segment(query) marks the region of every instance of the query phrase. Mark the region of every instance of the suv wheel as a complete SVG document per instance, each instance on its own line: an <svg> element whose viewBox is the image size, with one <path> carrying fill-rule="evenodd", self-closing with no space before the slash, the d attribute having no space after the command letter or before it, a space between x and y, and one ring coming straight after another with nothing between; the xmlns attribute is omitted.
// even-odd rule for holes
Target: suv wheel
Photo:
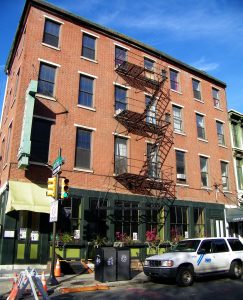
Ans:
<svg viewBox="0 0 243 300"><path fill-rule="evenodd" d="M233 279L237 279L241 278L242 274L242 266L241 262L237 261L233 261L231 264L229 274L230 272L230 277Z"/></svg>
<svg viewBox="0 0 243 300"><path fill-rule="evenodd" d="M180 267L177 273L176 278L176 282L179 286L183 286L186 287L192 285L194 280L194 273L192 267Z"/></svg>

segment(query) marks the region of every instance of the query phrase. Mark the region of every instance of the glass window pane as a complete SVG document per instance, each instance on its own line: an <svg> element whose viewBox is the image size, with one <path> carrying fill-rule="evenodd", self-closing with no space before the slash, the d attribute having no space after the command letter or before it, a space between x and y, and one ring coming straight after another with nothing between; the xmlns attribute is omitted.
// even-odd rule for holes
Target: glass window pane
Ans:
<svg viewBox="0 0 243 300"><path fill-rule="evenodd" d="M54 88L55 78L56 67L51 66L46 64L42 64L41 62L40 68L37 92L47 96L53 96L54 92Z"/></svg>
<svg viewBox="0 0 243 300"><path fill-rule="evenodd" d="M78 128L77 130L76 145L75 164L76 167L90 169L91 146L91 132L89 131Z"/></svg>
<svg viewBox="0 0 243 300"><path fill-rule="evenodd" d="M115 62L116 66L121 64L123 62L127 60L127 50L123 48L116 46L115 49Z"/></svg>
<svg viewBox="0 0 243 300"><path fill-rule="evenodd" d="M59 24L55 22L50 20L46 20L45 25L43 41L45 43L55 47L58 47L59 42L59 38L60 24Z"/></svg>
<svg viewBox="0 0 243 300"><path fill-rule="evenodd" d="M82 51L82 56L86 57L93 60L95 59L95 48L96 38L92 36L85 34L83 34Z"/></svg>

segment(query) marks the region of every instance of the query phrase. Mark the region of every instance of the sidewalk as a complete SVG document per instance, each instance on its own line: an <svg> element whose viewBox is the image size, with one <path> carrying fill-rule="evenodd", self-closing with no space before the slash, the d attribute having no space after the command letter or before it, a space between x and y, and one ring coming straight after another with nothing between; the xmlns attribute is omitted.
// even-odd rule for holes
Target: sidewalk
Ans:
<svg viewBox="0 0 243 300"><path fill-rule="evenodd" d="M90 288L94 287L98 285L102 290L102 286L107 288L133 284L140 283L148 282L148 278L142 271L132 270L132 276L131 280L122 281L108 282L102 283L95 280L95 276L94 272L89 274L81 274L65 275L61 277L55 278L58 280L59 284L56 286L47 287L56 295L62 293L64 288L69 288L71 292L71 290L75 288ZM0 281L0 300L6 299L10 292L12 288L13 283L14 273L7 273L5 274L1 274ZM44 270L46 279L50 276L48 270ZM24 270L14 270L18 274ZM41 275L42 269L41 271L37 270L39 275Z"/></svg>

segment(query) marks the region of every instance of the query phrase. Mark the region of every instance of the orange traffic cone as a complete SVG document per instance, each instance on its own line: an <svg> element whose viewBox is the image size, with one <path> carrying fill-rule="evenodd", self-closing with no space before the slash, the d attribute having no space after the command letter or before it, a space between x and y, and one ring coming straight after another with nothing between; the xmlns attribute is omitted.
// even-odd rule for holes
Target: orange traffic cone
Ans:
<svg viewBox="0 0 243 300"><path fill-rule="evenodd" d="M45 275L43 270L41 280L44 290L47 291L47 285Z"/></svg>
<svg viewBox="0 0 243 300"><path fill-rule="evenodd" d="M54 272L55 277L61 277L61 271L59 258L57 258L57 260Z"/></svg>

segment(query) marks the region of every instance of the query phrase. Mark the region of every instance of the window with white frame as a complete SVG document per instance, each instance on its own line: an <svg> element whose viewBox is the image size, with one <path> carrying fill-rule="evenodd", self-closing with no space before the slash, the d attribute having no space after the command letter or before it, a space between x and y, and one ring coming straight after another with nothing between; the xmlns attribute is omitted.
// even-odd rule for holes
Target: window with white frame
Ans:
<svg viewBox="0 0 243 300"><path fill-rule="evenodd" d="M193 93L194 98L200 100L201 100L201 92L200 81L196 80L197 79L192 79Z"/></svg>
<svg viewBox="0 0 243 300"><path fill-rule="evenodd" d="M186 175L185 158L185 152L183 151L177 150L175 151L176 155L176 179L177 183L186 183Z"/></svg>
<svg viewBox="0 0 243 300"><path fill-rule="evenodd" d="M53 97L54 95L55 80L56 72L56 66L51 65L44 63L41 62L40 65L39 75L38 79L38 83L37 92L41 94L46 96Z"/></svg>
<svg viewBox="0 0 243 300"><path fill-rule="evenodd" d="M158 146L154 144L148 143L147 144L147 154L148 172L148 176L151 178L159 178L160 176L160 165L158 159Z"/></svg>
<svg viewBox="0 0 243 300"><path fill-rule="evenodd" d="M93 107L93 92L94 78L86 76L81 74L80 77L79 91L79 95L78 104L89 107Z"/></svg>
<svg viewBox="0 0 243 300"><path fill-rule="evenodd" d="M218 121L216 121L217 134L218 140L218 144L221 145L225 145L224 129L224 124L222 122Z"/></svg>
<svg viewBox="0 0 243 300"><path fill-rule="evenodd" d="M173 106L173 119L174 131L177 132L182 133L183 131L183 122L182 107L181 107L174 105Z"/></svg>
<svg viewBox="0 0 243 300"><path fill-rule="evenodd" d="M214 107L219 108L220 108L220 103L219 90L215 88L212 88L212 94L214 105Z"/></svg>
<svg viewBox="0 0 243 300"><path fill-rule="evenodd" d="M128 158L127 143L127 139L119 136L115 136L115 174L119 174L126 173L127 171Z"/></svg>
<svg viewBox="0 0 243 300"><path fill-rule="evenodd" d="M197 130L197 134L198 138L204 139L204 140L206 139L205 128L205 120L204 116L197 113L196 114L196 118Z"/></svg>
<svg viewBox="0 0 243 300"><path fill-rule="evenodd" d="M75 161L75 166L76 168L87 169L91 169L91 148L92 136L92 132L93 131L82 128L77 128L76 138L76 142Z"/></svg>
<svg viewBox="0 0 243 300"><path fill-rule="evenodd" d="M236 171L237 175L238 189L243 190L243 158L236 158Z"/></svg>
<svg viewBox="0 0 243 300"><path fill-rule="evenodd" d="M146 122L152 124L156 124L156 102L151 96L145 95L145 100L146 108L149 108L146 111Z"/></svg>
<svg viewBox="0 0 243 300"><path fill-rule="evenodd" d="M179 78L179 72L175 70L171 69L170 70L170 85L171 89L176 91L180 91Z"/></svg>
<svg viewBox="0 0 243 300"><path fill-rule="evenodd" d="M115 85L115 110L116 114L117 114L126 109L127 109L127 90L126 88Z"/></svg>
<svg viewBox="0 0 243 300"><path fill-rule="evenodd" d="M221 172L222 180L223 190L229 190L229 183L228 172L229 174L228 169L228 162L222 161L220 162L221 166Z"/></svg>
<svg viewBox="0 0 243 300"><path fill-rule="evenodd" d="M12 133L12 123L11 123L8 128L8 134L7 139L6 148L4 152L5 152L4 162L3 164L5 165L7 163L9 155L9 151L11 139Z"/></svg>
<svg viewBox="0 0 243 300"><path fill-rule="evenodd" d="M59 39L60 27L60 23L58 23L52 20L48 19L46 19L45 22L43 38L43 43L47 44L54 47L59 47Z"/></svg>
<svg viewBox="0 0 243 300"><path fill-rule="evenodd" d="M201 186L203 187L207 187L209 186L209 182L208 165L208 157L201 156L199 157L200 159L200 165L201 181Z"/></svg>
<svg viewBox="0 0 243 300"><path fill-rule="evenodd" d="M92 60L95 60L96 56L96 38L94 36L84 33L83 32L82 47L82 52L81 54L82 56Z"/></svg>
<svg viewBox="0 0 243 300"><path fill-rule="evenodd" d="M127 61L127 50L119 46L115 46L115 65L116 67L123 63L125 61Z"/></svg>

